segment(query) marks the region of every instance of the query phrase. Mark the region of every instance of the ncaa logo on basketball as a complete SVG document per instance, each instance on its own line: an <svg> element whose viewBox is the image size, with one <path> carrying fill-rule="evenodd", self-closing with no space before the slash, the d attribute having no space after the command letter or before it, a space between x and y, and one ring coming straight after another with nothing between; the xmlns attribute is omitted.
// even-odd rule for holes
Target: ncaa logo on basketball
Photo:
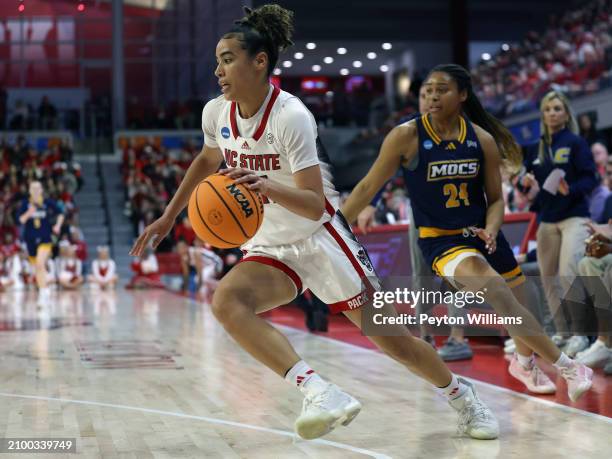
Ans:
<svg viewBox="0 0 612 459"><path fill-rule="evenodd" d="M479 159L467 159L469 160L453 161L438 161L429 163L428 168L428 175L427 180L432 181L457 178L472 178L477 176L479 169Z"/></svg>
<svg viewBox="0 0 612 459"><path fill-rule="evenodd" d="M270 144L274 143L275 140L273 135L272 133L268 133L266 137L268 143Z"/></svg>
<svg viewBox="0 0 612 459"><path fill-rule="evenodd" d="M429 150L433 148L433 142L430 140L425 140L423 143L423 147L427 150Z"/></svg>
<svg viewBox="0 0 612 459"><path fill-rule="evenodd" d="M467 144L468 148L477 148L477 142L471 140L467 140Z"/></svg>
<svg viewBox="0 0 612 459"><path fill-rule="evenodd" d="M228 139L230 136L230 131L228 127L223 127L221 130L221 134L223 138Z"/></svg>
<svg viewBox="0 0 612 459"><path fill-rule="evenodd" d="M226 188L235 200L240 206L245 217L246 218L250 217L254 213L249 201L240 190L234 183L227 186Z"/></svg>

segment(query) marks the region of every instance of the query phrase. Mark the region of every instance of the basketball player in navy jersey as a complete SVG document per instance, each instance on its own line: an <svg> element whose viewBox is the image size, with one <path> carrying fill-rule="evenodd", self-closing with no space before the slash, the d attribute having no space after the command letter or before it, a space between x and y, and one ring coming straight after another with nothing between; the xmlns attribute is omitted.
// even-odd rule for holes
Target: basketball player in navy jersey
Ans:
<svg viewBox="0 0 612 459"><path fill-rule="evenodd" d="M50 292L48 285L46 264L52 249L52 233L59 235L64 216L62 210L54 200L44 197L42 184L38 181L32 181L29 186L29 199L23 201L18 214L19 221L24 227L23 235L28 251L30 262L35 268L36 280L39 291L38 304L43 306L49 302Z"/></svg>
<svg viewBox="0 0 612 459"><path fill-rule="evenodd" d="M433 69L424 83L430 104L429 113L393 129L386 137L378 158L367 175L355 188L344 204L342 212L351 223L380 188L402 165L407 168L406 177L416 224L419 230L419 245L433 271L456 286L472 292L485 292L485 298L500 316L522 316L523 326L508 325L509 332L514 335L518 356L510 362L510 373L534 392L549 393L555 390L554 383L534 364L533 351L555 366L567 382L570 400L575 401L592 386L592 370L568 357L542 331L536 320L520 303L511 290L526 281L501 230L504 214L500 167L503 159L507 166L517 168L521 162L520 150L509 131L495 118L485 111L473 90L469 73L461 66L446 63Z"/></svg>
<svg viewBox="0 0 612 459"><path fill-rule="evenodd" d="M148 226L136 241L131 253L137 256L143 252L152 238L156 237L155 246L167 235L198 183L218 170L224 159L230 168L221 172L261 194L266 202L263 223L254 237L241 247L247 254L220 282L212 300L213 314L241 347L305 395L302 411L295 424L295 430L301 437L309 439L324 435L339 425L348 425L360 411L361 405L355 398L325 380L299 357L285 336L257 314L288 303L307 287L335 312L341 312L360 328L361 324L361 306L370 292L378 287L378 279L364 249L354 236L344 218L338 211L339 196L333 185L330 167L323 161L314 117L297 97L270 85L269 79L281 51L291 45L292 13L276 5L264 5L254 10L246 9L246 16L218 42L216 53L218 66L215 72L223 94L204 105L202 120L206 142L201 153L191 164L179 188L160 219ZM393 336L371 337L372 341L394 359L435 386L457 412L461 431L477 439L497 438L499 430L497 421L486 405L477 397L471 384L453 375L430 345L411 336L404 325L391 325Z"/></svg>

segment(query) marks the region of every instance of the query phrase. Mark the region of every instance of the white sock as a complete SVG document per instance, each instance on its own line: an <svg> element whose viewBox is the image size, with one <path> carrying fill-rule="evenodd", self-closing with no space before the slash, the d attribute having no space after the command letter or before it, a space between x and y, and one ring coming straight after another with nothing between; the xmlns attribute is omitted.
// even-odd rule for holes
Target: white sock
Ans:
<svg viewBox="0 0 612 459"><path fill-rule="evenodd" d="M463 395L468 388L465 384L461 383L456 376L457 375L452 374L452 378L450 384L444 387L436 387L435 389L438 394L445 397L450 400L453 400Z"/></svg>
<svg viewBox="0 0 612 459"><path fill-rule="evenodd" d="M569 358L566 354L562 352L558 360L553 364L557 369L566 368L570 367L574 362L571 358Z"/></svg>
<svg viewBox="0 0 612 459"><path fill-rule="evenodd" d="M518 353L516 353L518 362L526 369L530 369L533 368L534 364L535 364L533 352L532 354L528 356L524 356Z"/></svg>
<svg viewBox="0 0 612 459"><path fill-rule="evenodd" d="M320 392L327 387L328 383L321 378L307 363L302 360L300 360L289 370L285 376L285 380L295 387L299 388L303 394Z"/></svg>

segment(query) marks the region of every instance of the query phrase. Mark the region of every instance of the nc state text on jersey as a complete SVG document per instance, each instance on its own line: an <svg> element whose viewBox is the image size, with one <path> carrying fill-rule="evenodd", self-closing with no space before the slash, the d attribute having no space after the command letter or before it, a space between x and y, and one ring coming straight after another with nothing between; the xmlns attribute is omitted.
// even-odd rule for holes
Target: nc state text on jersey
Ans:
<svg viewBox="0 0 612 459"><path fill-rule="evenodd" d="M237 167L246 168L255 171L281 170L280 161L280 154L245 154L225 148L224 153L226 164L230 167Z"/></svg>

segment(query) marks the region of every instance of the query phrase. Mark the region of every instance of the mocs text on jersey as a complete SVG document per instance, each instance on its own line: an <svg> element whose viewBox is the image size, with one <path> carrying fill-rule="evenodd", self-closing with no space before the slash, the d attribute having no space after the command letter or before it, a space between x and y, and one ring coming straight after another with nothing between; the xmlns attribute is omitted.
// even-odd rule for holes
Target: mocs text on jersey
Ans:
<svg viewBox="0 0 612 459"><path fill-rule="evenodd" d="M477 176L479 171L480 163L479 159L468 159L466 160L460 160L438 161L429 163L428 168L428 181L432 181L459 178L472 178Z"/></svg>

